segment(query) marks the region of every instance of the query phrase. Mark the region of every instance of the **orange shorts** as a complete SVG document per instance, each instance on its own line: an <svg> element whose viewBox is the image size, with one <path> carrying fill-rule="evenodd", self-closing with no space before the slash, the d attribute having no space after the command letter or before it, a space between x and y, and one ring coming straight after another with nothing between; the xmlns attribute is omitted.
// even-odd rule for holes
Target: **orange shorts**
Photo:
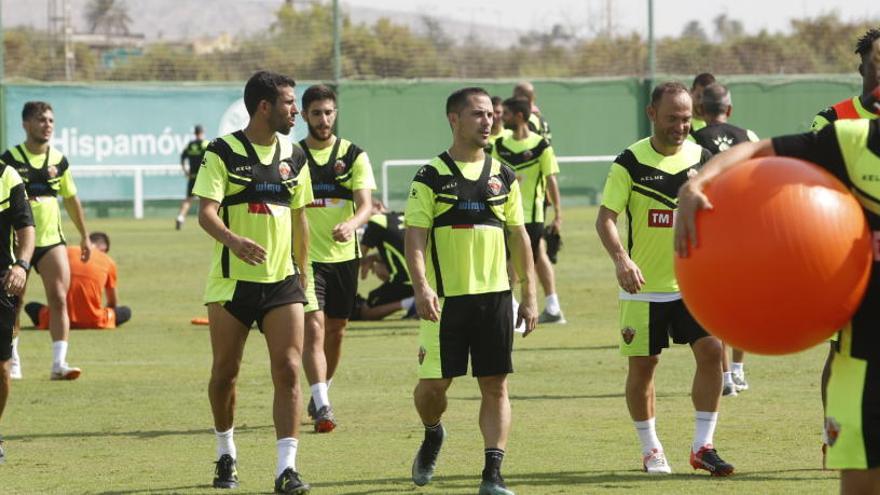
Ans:
<svg viewBox="0 0 880 495"><path fill-rule="evenodd" d="M116 314L113 308L106 307L101 309L104 312L102 321L78 321L70 320L70 329L94 329L107 330L116 328ZM44 305L40 310L37 329L48 329L49 323L49 307Z"/></svg>

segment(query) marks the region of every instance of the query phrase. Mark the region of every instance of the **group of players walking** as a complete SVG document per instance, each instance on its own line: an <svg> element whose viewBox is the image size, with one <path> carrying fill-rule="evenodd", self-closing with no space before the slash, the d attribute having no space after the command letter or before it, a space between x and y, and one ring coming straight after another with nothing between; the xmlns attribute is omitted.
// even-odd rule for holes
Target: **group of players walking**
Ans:
<svg viewBox="0 0 880 495"><path fill-rule="evenodd" d="M534 103L534 88L518 84L511 99L493 98L481 88L465 87L448 96L445 111L452 133L452 145L418 170L409 189L404 215L386 213L370 196L376 186L367 152L335 134L336 94L326 85L307 88L301 104L309 135L297 145L277 136L289 134L299 111L292 78L261 70L244 87L244 101L251 120L245 128L207 143L199 130L181 160L190 159L190 195L199 197L199 224L215 241L204 301L208 308L213 359L209 389L217 447L214 487L238 487L237 453L233 436L237 378L248 333L255 322L267 342L274 390L273 407L277 454L275 492L297 494L310 491L296 468L301 408L300 365L309 381L311 396L307 409L317 432L331 432L337 425L328 390L338 368L347 321L356 314L382 317L398 309L411 309L420 318L415 406L425 431L411 468L416 485L430 483L447 432L442 420L452 379L466 374L469 363L481 391L479 421L486 456L479 494L511 495L500 472L512 420L506 378L511 372L514 328L529 336L539 322L564 322L550 260L562 223L557 165L547 125ZM615 265L620 291L620 350L629 359L625 398L642 446L642 468L653 475L672 472L655 429L654 375L660 352L672 342L690 344L696 361L692 399L696 412L689 464L717 476L733 475L734 467L721 458L712 444L720 398L747 389L739 351L729 369L723 345L696 322L682 303L673 271L674 250L686 257L697 210L709 206L701 188L720 172L747 157L774 154L803 157L828 168L857 192L876 236L880 225L880 189L870 178L880 165L880 129L876 120L880 57L880 30L871 30L857 43L864 94L823 111L815 121L818 132L759 141L753 132L727 124L732 108L729 90L703 73L691 89L673 81L656 86L646 111L653 125L652 135L623 150L611 166L596 224L598 235ZM89 257L88 234L66 159L50 145L54 116L48 103L30 102L22 114L27 140L4 154L0 166L0 264L4 291L0 295L0 414L8 396L14 324L30 265L36 266L47 289L54 354L51 379L75 379L81 371L66 364L68 322L64 295L69 278L60 226L59 193L82 238L83 258ZM875 269L865 302L832 347L825 425L829 467L842 470L843 493L876 493L880 482L879 336L867 328L878 324L880 277ZM387 283L357 304L358 271L377 273ZM543 314L537 314L536 274L547 297ZM619 214L628 216L626 247L617 232ZM545 227L545 200L554 208L554 219ZM181 228L189 204L185 202L175 226ZM512 285L520 285L519 302L514 299ZM380 257L363 256L372 247ZM366 224L361 243L356 231Z"/></svg>

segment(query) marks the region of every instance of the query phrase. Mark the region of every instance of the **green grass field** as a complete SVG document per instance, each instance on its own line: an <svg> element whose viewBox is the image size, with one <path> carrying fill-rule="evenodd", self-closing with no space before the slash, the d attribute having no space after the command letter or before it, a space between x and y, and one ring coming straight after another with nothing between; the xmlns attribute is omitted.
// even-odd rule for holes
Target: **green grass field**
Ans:
<svg viewBox="0 0 880 495"><path fill-rule="evenodd" d="M824 347L782 358L748 356L746 370L752 389L735 398L724 398L715 442L722 456L737 466L736 476L716 480L689 467L687 457L693 431L693 412L689 395L693 361L688 347L676 347L664 353L658 371L658 429L675 475L650 479L640 471L640 448L622 397L627 363L617 353L616 292L613 268L600 246L593 227L594 207L567 211L564 249L556 272L567 325L545 326L515 344L515 372L510 379L514 425L503 470L509 486L519 494L748 494L837 493L837 474L821 470L819 376L826 351ZM69 361L85 370L78 382L64 383L48 381L51 350L48 334L28 329L21 334L24 379L15 383L0 429L6 441L8 462L0 467L0 492L7 494L210 493L215 448L206 388L211 363L207 328L189 325L190 318L206 314L200 300L210 257L210 241L191 218L181 233L173 231L171 215L161 220L93 219L89 228L111 233L113 255L119 266L121 303L133 306L133 320L117 332L73 331ZM314 435L304 423L297 466L316 494L476 494L483 458L477 422L479 391L473 378L459 378L452 387L445 423L450 435L442 451L434 482L418 489L409 480L410 464L423 434L410 395L416 380L417 350L416 323L395 321L353 324L344 345L344 358L330 394L341 426L329 435ZM235 493L271 493L276 458L270 408L272 390L264 341L255 330L245 355L239 386L236 438L241 486ZM46 300L36 277L30 287L28 300Z"/></svg>

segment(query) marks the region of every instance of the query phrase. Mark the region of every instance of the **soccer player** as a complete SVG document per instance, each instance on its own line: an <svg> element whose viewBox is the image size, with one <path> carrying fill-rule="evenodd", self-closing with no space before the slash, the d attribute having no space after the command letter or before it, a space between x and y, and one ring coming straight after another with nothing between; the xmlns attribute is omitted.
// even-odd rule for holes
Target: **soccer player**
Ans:
<svg viewBox="0 0 880 495"><path fill-rule="evenodd" d="M495 141L499 138L510 133L511 131L504 127L504 123L502 119L503 107L503 99L499 96L492 96L491 100L493 107L493 122L489 139L489 143L487 146L487 152L491 153Z"/></svg>
<svg viewBox="0 0 880 495"><path fill-rule="evenodd" d="M217 444L217 460L213 487L232 488L238 486L237 454L233 436L236 384L245 343L254 321L266 338L274 390L273 411L277 453L275 493L294 494L308 493L309 485L301 481L296 465L301 402L299 377L304 328L304 273L308 264L308 224L304 208L312 199L309 171L302 150L275 134L289 135L298 111L295 99L294 80L281 74L260 70L249 79L244 89L244 100L250 119L245 129L217 138L209 145L193 191L200 199L199 223L216 242L204 300L207 305L213 360L209 390Z"/></svg>
<svg viewBox="0 0 880 495"><path fill-rule="evenodd" d="M11 383L9 362L12 356L13 331L17 313L16 309L24 292L27 276L31 266L30 261L34 250L35 230L31 208L27 200L26 189L21 178L14 168L0 161L0 220L0 278L3 289L0 293L0 420L10 393ZM2 437L0 437L0 464L4 463L6 458ZM16 237L13 243L13 231Z"/></svg>
<svg viewBox="0 0 880 495"><path fill-rule="evenodd" d="M542 113L536 104L536 95L534 87L530 82L524 81L519 83L514 87L512 96L516 98L524 98L528 100L530 104L530 115L528 119L528 124L529 130L537 134L546 139L548 143L552 143L552 133L548 121L544 118Z"/></svg>
<svg viewBox="0 0 880 495"><path fill-rule="evenodd" d="M727 476L733 474L734 466L722 460L713 446L713 435L717 421L722 385L722 345L718 339L707 334L683 304L674 272L673 227L678 188L711 156L709 152L687 139L691 117L691 98L686 87L676 82L666 82L654 88L646 113L653 124L653 135L633 144L617 157L610 170L596 224L599 237L615 265L620 291L620 351L628 360L628 373L626 381L626 402L642 446L642 468L650 474L666 474L672 472L655 429L655 401L654 374L662 349L668 347L670 335L674 343L690 344L696 363L691 399L695 408L695 433L690 454L692 468L708 470L713 476ZM628 220L628 239L626 248L621 242L616 225L618 217L624 211Z"/></svg>
<svg viewBox="0 0 880 495"><path fill-rule="evenodd" d="M715 77L710 73L702 73L697 75L693 81L690 92L693 104L693 114L691 121L691 134L705 127L706 123L702 114L701 102L703 89L707 86L716 82Z"/></svg>
<svg viewBox="0 0 880 495"><path fill-rule="evenodd" d="M354 308L357 289L360 252L355 231L369 219L372 210L371 191L377 188L367 153L353 143L334 134L334 127L337 115L337 100L335 92L326 85L315 85L305 90L302 101L304 117L308 125L309 134L300 144L308 160L315 200L307 208L311 242L309 274L309 286L307 293L304 369L310 384L311 394L308 410L314 421L315 432L331 432L337 426L328 395L328 388L340 361L342 341L346 325Z"/></svg>
<svg viewBox="0 0 880 495"><path fill-rule="evenodd" d="M519 182L527 231L529 235L536 270L545 294L545 308L539 316L539 323L566 323L556 291L554 270L547 253L547 245L544 239L544 210L545 196L554 207L554 219L549 227L552 232L559 233L562 223L561 200L557 179L559 169L553 149L547 140L529 130L528 123L532 106L525 98L509 98L503 102L502 118L506 128L511 130L510 134L497 138L493 146L493 156L514 171Z"/></svg>
<svg viewBox="0 0 880 495"><path fill-rule="evenodd" d="M71 281L67 299L71 328L102 329L113 329L129 321L132 315L131 307L119 305L116 291L117 277L117 268L115 262L109 257L110 239L105 232L92 232L89 237L93 248L89 262L82 262L80 248L76 246L67 247L68 262L71 270ZM32 321L35 327L43 329L48 328L49 310L47 306L37 302L30 302L25 305L24 310ZM106 306L103 305L102 292L106 292Z"/></svg>
<svg viewBox="0 0 880 495"><path fill-rule="evenodd" d="M403 213L386 210L381 201L373 200L373 213L366 226L360 241L363 256L360 263L361 279L365 278L368 273L372 272L383 282L379 287L371 291L365 300L358 295L351 320L379 320L401 309L415 316L415 305L412 286L404 254L404 242L405 222ZM368 252L375 248L377 253Z"/></svg>
<svg viewBox="0 0 880 495"><path fill-rule="evenodd" d="M175 229L179 231L182 227L194 196L192 192L199 169L205 152L209 143L204 137L204 131L202 125L196 125L194 128L195 139L191 140L183 150L180 157L180 163L184 173L188 177L186 198L182 201L180 209L175 221Z"/></svg>
<svg viewBox="0 0 880 495"><path fill-rule="evenodd" d="M714 155L742 142L760 140L753 131L728 124L728 120L732 113L733 106L729 90L724 86L718 83L712 83L704 88L701 94L700 112L705 120L705 127L691 134L696 143L707 149ZM728 358L727 347L725 343L723 358L723 387L722 396L735 396L740 392L748 389L744 371L744 351L737 349L732 349L732 364Z"/></svg>
<svg viewBox="0 0 880 495"><path fill-rule="evenodd" d="M819 112L813 119L811 129L815 132L819 131L830 123L840 120L859 119L877 119L880 115L880 109L875 108L873 104L876 99L872 94L872 90L880 84L880 29L876 28L867 31L856 42L855 52L860 58L858 69L862 79L862 94L845 100ZM831 339L828 353L821 377L821 396L824 409L827 402L826 389L830 378L832 359L837 349L837 335ZM827 450L828 440L823 437L823 459Z"/></svg>
<svg viewBox="0 0 880 495"><path fill-rule="evenodd" d="M50 104L40 101L25 102L22 112L22 124L26 134L25 142L7 150L0 158L10 166L16 168L24 184L34 217L36 236L32 264L41 276L49 308L49 330L53 343L53 361L50 376L50 380L74 380L80 376L81 370L67 363L68 342L70 325L66 298L70 281L70 270L65 248L66 242L61 226L61 216L57 196L61 196L66 210L80 234L81 260L88 261L91 252L91 248L82 207L76 195L77 190L69 169L69 163L62 153L50 145L54 124L54 113ZM16 376L21 376L20 366ZM17 348L17 337L14 344Z"/></svg>
<svg viewBox="0 0 880 495"><path fill-rule="evenodd" d="M456 91L447 99L446 112L453 136L452 146L418 171L411 186L406 208L406 259L412 277L420 323L419 380L414 392L415 407L424 425L424 438L413 462L412 479L417 486L425 485L432 479L438 455L446 434L441 418L447 406L446 392L453 378L467 373L469 353L472 359L471 369L479 384L482 397L479 422L484 442L485 463L479 493L485 495L513 495L505 485L500 471L511 423L511 415L506 376L512 372L511 352L514 323L511 294L506 268L505 233L513 262L522 283L522 303L519 307L515 325L525 322L525 336L535 328L537 318L531 249L524 223L519 187L513 171L483 152L491 131L493 112L489 96L483 89L470 87Z"/></svg>
<svg viewBox="0 0 880 495"><path fill-rule="evenodd" d="M875 241L880 238L880 182L875 180L880 170L880 120L852 120L838 119L817 133L811 132L738 145L710 160L701 172L682 187L679 193L679 214L676 222L675 245L679 255L686 257L690 246L696 247L696 211L702 209L711 209L711 204L702 191L719 174L753 157L770 156L788 156L811 161L828 170L855 192L875 238L874 261L867 291L853 318L840 333L832 360L825 413L825 435L828 440L827 467L841 470L841 495L880 494L880 372L880 335L875 331L880 323L880 256ZM872 62L876 68L880 59L875 53ZM880 86L874 94L880 99Z"/></svg>
<svg viewBox="0 0 880 495"><path fill-rule="evenodd" d="M817 132L830 123L841 119L875 119L880 117L880 111L873 108L871 91L880 83L880 77L877 72L877 53L880 49L880 29L874 28L864 33L857 41L855 51L860 56L859 72L862 77L862 91L860 95L849 98L821 111L814 117L811 127L813 131Z"/></svg>

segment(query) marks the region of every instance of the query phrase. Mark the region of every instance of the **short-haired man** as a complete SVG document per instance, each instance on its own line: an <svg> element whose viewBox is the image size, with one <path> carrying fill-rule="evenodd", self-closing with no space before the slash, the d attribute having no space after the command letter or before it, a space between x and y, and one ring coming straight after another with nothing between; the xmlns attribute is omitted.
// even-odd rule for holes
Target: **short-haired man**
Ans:
<svg viewBox="0 0 880 495"><path fill-rule="evenodd" d="M369 219L372 209L371 192L376 186L368 156L364 150L347 140L336 136L334 130L337 114L337 98L335 92L327 85L316 85L308 88L303 95L303 116L308 125L308 136L299 143L307 158L314 192L314 200L307 209L310 232L310 260L306 312L306 327L303 365L310 384L311 394L308 410L314 421L315 432L331 432L337 425L329 399L328 389L340 362L343 337L347 323L354 308L357 291L360 252L355 231Z"/></svg>
<svg viewBox="0 0 880 495"><path fill-rule="evenodd" d="M425 434L412 466L412 479L420 487L432 479L438 455L446 434L441 419L447 404L446 392L454 377L466 374L470 354L472 374L477 378L481 391L480 426L483 437L485 462L479 493L485 495L512 495L501 477L501 467L510 427L511 415L507 387L507 375L512 372L511 352L514 321L510 288L506 267L505 233L515 268L522 282L522 302L518 310L516 326L524 322L526 335L534 329L537 320L531 250L525 229L518 184L513 171L484 152L492 125L493 111L489 95L483 89L470 87L456 91L447 99L446 115L452 129L453 141L449 148L418 171L411 186L406 208L406 259L412 277L418 314L421 319L419 342L419 381L414 393L416 409L423 423Z"/></svg>
<svg viewBox="0 0 880 495"><path fill-rule="evenodd" d="M522 81L515 85L512 96L515 98L524 98L529 101L530 107L530 115L528 119L528 127L530 131L535 133L546 139L548 143L552 143L552 134L549 123L544 117L542 112L536 103L537 96L533 84L527 81Z"/></svg>
<svg viewBox="0 0 880 495"><path fill-rule="evenodd" d="M57 197L61 196L65 209L79 232L82 261L88 261L91 251L84 215L66 157L50 144L55 122L53 109L50 104L40 101L25 102L22 112L22 125L26 134L25 142L7 150L0 158L8 165L16 168L24 183L33 214L36 232L35 245L32 262L42 279L49 308L49 331L53 344L53 361L50 376L50 380L74 380L80 376L81 370L67 363L68 342L70 325L66 299L70 281L70 270L65 246L66 242L61 225L61 215ZM20 367L12 372L21 377Z"/></svg>
<svg viewBox="0 0 880 495"><path fill-rule="evenodd" d="M2 288L0 292L0 419L1 419L10 393L11 381L9 362L12 358L14 325L20 298L23 294L34 248L35 231L31 209L28 203L24 183L14 168L0 161L0 277ZM6 461L5 447L0 436L0 465ZM16 239L13 243L13 233Z"/></svg>
<svg viewBox="0 0 880 495"><path fill-rule="evenodd" d="M858 69L862 79L862 94L841 101L819 112L812 121L811 129L816 133L830 123L837 120L860 119L877 119L880 115L880 111L874 107L872 92L880 83L880 46L880 28L872 28L865 32L856 42L855 52L860 58Z"/></svg>
<svg viewBox="0 0 880 495"><path fill-rule="evenodd" d="M236 384L245 343L254 321L265 336L274 388L273 417L275 426L277 455L275 493L294 494L308 493L309 485L301 480L296 469L296 459L301 402L299 377L304 327L303 315L305 272L308 262L308 225L304 207L313 199L308 168L302 150L276 135L290 133L297 112L293 78L262 70L249 79L244 90L244 102L250 117L245 129L215 139L208 148L193 191L200 199L199 223L216 240L206 292L213 358L209 392L217 443L217 461L213 486L219 488L238 487L237 456L233 436Z"/></svg>
<svg viewBox="0 0 880 495"><path fill-rule="evenodd" d="M862 79L862 90L861 94L839 102L821 111L814 118L811 126L812 132L818 132L828 125L840 120L867 119L872 120L880 118L880 107L875 105L877 98L873 92L880 83L880 28L871 28L856 40L855 52L860 58L858 69ZM837 334L830 341L829 352L826 358L821 377L821 397L824 410L827 401L826 390L830 379L833 355L839 351ZM828 446L828 440L823 429L823 441L822 450L824 459Z"/></svg>
<svg viewBox="0 0 880 495"><path fill-rule="evenodd" d="M128 306L118 305L117 287L117 266L108 254L110 247L110 238L105 232L92 232L89 236L93 249L89 262L81 261L81 249L77 246L66 247L71 273L71 283L67 299L71 329L112 329L122 325L131 319L132 313ZM36 301L25 304L24 310L37 328L44 329L48 328L49 310L47 306ZM106 305L103 304L102 292L106 292Z"/></svg>
<svg viewBox="0 0 880 495"><path fill-rule="evenodd" d="M702 109L701 104L703 91L705 87L716 82L716 78L710 73L699 73L694 79L690 91L693 107L693 115L691 121L691 135L706 126L706 122L702 113Z"/></svg>
<svg viewBox="0 0 880 495"><path fill-rule="evenodd" d="M544 238L545 226L544 204L547 197L554 210L554 218L548 229L553 233L559 234L562 222L561 199L557 179L559 169L554 152L548 141L539 135L529 130L528 124L531 108L529 101L523 98L509 98L503 102L502 121L510 133L497 139L493 145L492 155L514 171L519 182L526 227L530 240L536 272L545 294L545 308L539 316L539 323L566 323L556 291L554 268L547 254L547 244Z"/></svg>
<svg viewBox="0 0 880 495"><path fill-rule="evenodd" d="M674 253L672 247L673 225L678 189L711 156L708 151L687 139L691 117L691 97L686 87L676 81L658 85L653 91L646 113L653 124L653 135L633 144L616 158L610 169L596 225L600 239L615 265L620 290L620 351L628 360L626 391L627 405L642 445L642 468L650 474L666 474L672 472L655 429L655 401L654 374L662 349L668 347L670 335L674 343L690 345L696 361L691 400L696 410L694 439L690 451L690 464L696 469L705 469L715 476L729 476L735 468L720 458L712 444L722 387L721 342L707 333L692 316L682 301L674 271ZM625 211L628 219L628 247L622 244L616 226L618 216Z"/></svg>
<svg viewBox="0 0 880 495"><path fill-rule="evenodd" d="M199 169L209 142L204 136L204 128L200 125L194 126L194 139L190 141L181 153L180 160L181 167L188 180L187 183L186 195L182 203L178 214L175 221L175 229L179 231L182 227L192 202L195 197L192 192Z"/></svg>
<svg viewBox="0 0 880 495"><path fill-rule="evenodd" d="M733 110L732 100L729 89L718 83L712 83L704 88L701 94L700 112L705 121L705 127L691 134L695 142L710 151L713 155L728 149L733 145L748 141L754 142L759 140L757 136L753 131L735 126L728 122ZM732 362L728 355L726 343L724 344L723 359L723 385L722 396L734 396L748 388L744 370L744 352L739 349L732 349Z"/></svg>
<svg viewBox="0 0 880 495"><path fill-rule="evenodd" d="M493 108L493 122L489 139L489 143L486 149L487 153L491 153L495 141L505 135L509 134L511 131L504 127L504 123L502 119L503 107L503 99L499 96L492 96L491 101Z"/></svg>
<svg viewBox="0 0 880 495"><path fill-rule="evenodd" d="M880 490L880 375L880 338L877 329L880 322L880 255L875 246L867 290L851 320L841 330L833 352L825 409L825 435L828 440L827 463L829 468L840 470L840 494L845 495L876 495ZM880 119L838 119L816 132L774 137L757 142L743 143L712 158L698 175L683 185L679 192L680 214L676 222L674 243L678 255L687 257L691 247L697 247L696 215L698 210L713 208L703 191L720 174L753 158L771 156L786 156L810 161L830 172L856 194L876 244L880 236L880 182L875 180L880 170ZM874 101L880 100L880 85L874 91ZM880 62L880 53L875 52L874 66ZM779 222L796 221L790 218L778 218ZM875 108L880 111L880 103L874 103Z"/></svg>

